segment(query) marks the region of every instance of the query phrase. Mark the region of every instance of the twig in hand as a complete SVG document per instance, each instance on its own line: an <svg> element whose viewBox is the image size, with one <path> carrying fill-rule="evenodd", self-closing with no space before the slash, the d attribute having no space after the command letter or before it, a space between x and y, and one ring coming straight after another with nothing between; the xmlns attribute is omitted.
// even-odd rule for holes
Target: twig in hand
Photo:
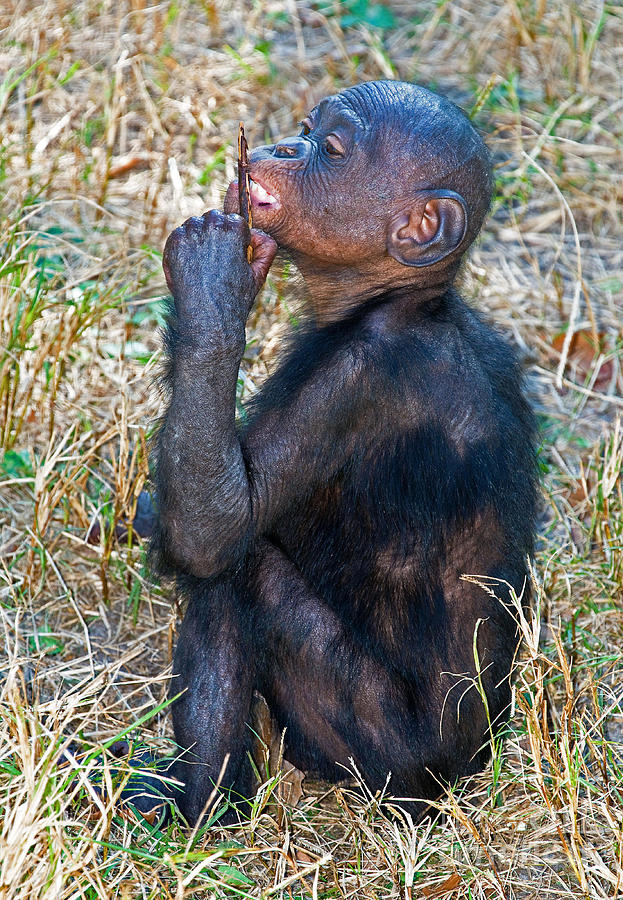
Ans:
<svg viewBox="0 0 623 900"><path fill-rule="evenodd" d="M240 122L238 136L238 184L239 206L240 215L244 218L247 223L250 231L252 227L252 212L250 196L250 186L248 170L248 147L244 132L244 127L242 122ZM252 256L252 248L250 244L247 248L247 258L250 263Z"/></svg>

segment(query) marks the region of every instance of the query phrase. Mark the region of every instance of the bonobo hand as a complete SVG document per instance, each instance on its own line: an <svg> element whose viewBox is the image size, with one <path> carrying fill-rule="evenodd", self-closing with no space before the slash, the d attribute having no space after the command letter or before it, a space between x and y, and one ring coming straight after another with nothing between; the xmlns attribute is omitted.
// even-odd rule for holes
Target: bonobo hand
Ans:
<svg viewBox="0 0 623 900"><path fill-rule="evenodd" d="M214 329L227 329L227 325L244 323L256 295L264 282L277 249L275 241L267 235L255 230L250 233L247 225L239 215L233 214L226 215L216 210L211 210L200 217L192 217L170 234L166 243L163 256L163 267L168 286L174 298L179 328L190 335ZM252 247L252 263L247 262L247 245Z"/></svg>

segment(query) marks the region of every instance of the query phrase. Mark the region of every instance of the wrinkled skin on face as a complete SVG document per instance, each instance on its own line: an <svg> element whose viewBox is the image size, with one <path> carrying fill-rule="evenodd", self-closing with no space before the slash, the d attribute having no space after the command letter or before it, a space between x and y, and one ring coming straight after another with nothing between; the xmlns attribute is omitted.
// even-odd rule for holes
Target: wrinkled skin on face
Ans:
<svg viewBox="0 0 623 900"><path fill-rule="evenodd" d="M330 282L355 283L357 297L402 284L438 285L453 278L461 256L479 230L490 201L489 156L485 146L467 118L451 102L417 86L398 82L368 82L321 101L302 121L299 135L253 150L249 158L254 226L272 236L293 258L308 283L311 294L326 296ZM238 212L237 185L234 181L226 193L225 212Z"/></svg>

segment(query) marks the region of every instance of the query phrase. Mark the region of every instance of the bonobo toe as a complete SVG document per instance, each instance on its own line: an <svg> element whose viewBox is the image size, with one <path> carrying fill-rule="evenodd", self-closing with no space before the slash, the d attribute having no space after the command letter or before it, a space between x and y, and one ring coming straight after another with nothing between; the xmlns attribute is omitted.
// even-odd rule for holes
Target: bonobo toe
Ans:
<svg viewBox="0 0 623 900"><path fill-rule="evenodd" d="M137 812L151 825L164 826L171 818L171 808L180 790L167 779L173 760L160 758L147 749L135 749L125 740L120 740L111 745L109 752L115 759L124 760L126 764L122 767L111 766L111 774L113 786L124 780L124 786L117 800L118 810L124 812L130 808ZM94 788L102 796L105 792L104 780L97 769L95 774L91 779Z"/></svg>
<svg viewBox="0 0 623 900"><path fill-rule="evenodd" d="M114 743L109 749L111 755L118 759L121 759L129 754L130 750L130 743L126 740L119 740Z"/></svg>

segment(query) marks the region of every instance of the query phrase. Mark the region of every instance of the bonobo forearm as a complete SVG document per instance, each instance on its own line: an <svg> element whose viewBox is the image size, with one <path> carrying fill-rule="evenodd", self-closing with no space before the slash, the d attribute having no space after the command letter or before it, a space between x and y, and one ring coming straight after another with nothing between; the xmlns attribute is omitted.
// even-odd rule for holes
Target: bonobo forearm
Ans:
<svg viewBox="0 0 623 900"><path fill-rule="evenodd" d="M214 209L199 219L192 217L170 235L163 254L163 268L175 305L175 322L171 334L171 401L159 435L158 484L159 529L157 544L163 561L200 577L218 573L240 559L251 521L249 486L235 426L235 393L238 370L245 343L245 321L257 292L262 285L276 251L275 241L259 232L250 233L240 216L224 216ZM252 247L252 264L248 264L248 244Z"/></svg>
<svg viewBox="0 0 623 900"><path fill-rule="evenodd" d="M160 432L158 477L160 496L160 521L167 553L177 565L198 576L206 576L222 570L241 555L251 522L249 486L235 426L235 393L240 354L236 351L213 350L214 332L199 347L186 344L176 348L173 360L173 377L171 401Z"/></svg>

